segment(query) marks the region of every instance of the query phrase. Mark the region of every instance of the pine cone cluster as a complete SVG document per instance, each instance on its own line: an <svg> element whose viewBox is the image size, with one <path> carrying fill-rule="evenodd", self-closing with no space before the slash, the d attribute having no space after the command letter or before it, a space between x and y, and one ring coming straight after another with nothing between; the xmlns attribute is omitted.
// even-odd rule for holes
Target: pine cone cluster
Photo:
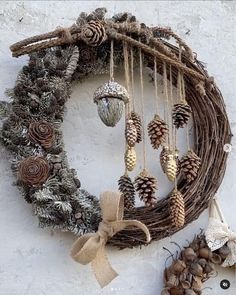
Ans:
<svg viewBox="0 0 236 295"><path fill-rule="evenodd" d="M181 169L182 174L183 172L184 178L188 181L186 182L191 182L197 177L199 169L201 164L201 160L198 156L193 150L189 150L187 154L181 159L180 163Z"/></svg>
<svg viewBox="0 0 236 295"><path fill-rule="evenodd" d="M153 119L148 125L148 134L150 138L151 144L154 149L158 149L160 145L164 143L166 139L166 137L168 133L168 127L166 123L157 115L155 115Z"/></svg>
<svg viewBox="0 0 236 295"><path fill-rule="evenodd" d="M132 181L130 177L129 176L125 174L126 175L121 176L118 182L119 187L119 191L121 192L124 199L124 205L125 209L130 210L134 208L135 204L135 189Z"/></svg>
<svg viewBox="0 0 236 295"><path fill-rule="evenodd" d="M133 122L136 128L137 132L137 137L136 142L138 143L142 141L142 126L141 117L136 112L132 111L129 115L128 118L132 120L133 120Z"/></svg>
<svg viewBox="0 0 236 295"><path fill-rule="evenodd" d="M47 179L49 175L49 165L46 159L42 157L35 156L31 156L27 158L26 158L20 162L18 172L18 179L22 182L29 185L39 185L44 183Z"/></svg>
<svg viewBox="0 0 236 295"><path fill-rule="evenodd" d="M138 193L140 198L145 204L145 205L149 207L154 205L156 202L155 192L157 189L157 181L154 177L149 174L147 170L143 170L135 179L135 188Z"/></svg>
<svg viewBox="0 0 236 295"><path fill-rule="evenodd" d="M104 42L106 38L106 34L105 29L103 25L100 21L96 21L92 20L90 21L82 27L81 32L81 37L82 39L87 45L95 47L95 46L99 46L102 42Z"/></svg>
<svg viewBox="0 0 236 295"><path fill-rule="evenodd" d="M172 225L176 227L176 228L180 228L184 225L185 221L185 205L184 200L182 195L179 191L175 189L172 193L170 197L170 214Z"/></svg>
<svg viewBox="0 0 236 295"><path fill-rule="evenodd" d="M177 128L182 128L187 124L189 119L191 115L191 110L190 106L186 103L177 103L179 104L174 104L172 112L172 115L173 123L176 127Z"/></svg>
<svg viewBox="0 0 236 295"><path fill-rule="evenodd" d="M53 127L47 122L45 121L40 121L38 122L32 122L29 127L28 133L29 137L32 141L40 144L45 148L49 148L53 145L54 139L55 136Z"/></svg>
<svg viewBox="0 0 236 295"><path fill-rule="evenodd" d="M125 154L125 164L126 168L128 171L132 171L134 168L136 164L136 152L134 148L135 147L130 147L128 146L126 151Z"/></svg>
<svg viewBox="0 0 236 295"><path fill-rule="evenodd" d="M171 153L170 152L167 156L165 167L165 172L167 176L170 181L174 181L176 179L177 173L177 164L176 162L175 155Z"/></svg>
<svg viewBox="0 0 236 295"><path fill-rule="evenodd" d="M137 130L135 125L133 121L134 120L128 119L126 123L125 134L126 141L128 145L128 146L133 147L134 147L136 142L137 142Z"/></svg>

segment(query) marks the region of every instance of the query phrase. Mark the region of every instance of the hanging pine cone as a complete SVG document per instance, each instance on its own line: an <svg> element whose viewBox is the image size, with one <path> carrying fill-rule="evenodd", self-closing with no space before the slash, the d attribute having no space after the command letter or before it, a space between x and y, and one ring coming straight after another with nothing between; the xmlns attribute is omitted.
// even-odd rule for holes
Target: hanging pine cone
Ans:
<svg viewBox="0 0 236 295"><path fill-rule="evenodd" d="M131 147L134 147L137 140L137 130L133 121L134 120L128 119L126 123L125 135L127 144Z"/></svg>
<svg viewBox="0 0 236 295"><path fill-rule="evenodd" d="M125 164L126 168L128 171L132 171L134 168L136 164L136 152L134 148L132 147L127 147L127 149L125 155Z"/></svg>
<svg viewBox="0 0 236 295"><path fill-rule="evenodd" d="M104 42L106 38L106 34L105 29L102 23L98 21L90 20L92 21L90 21L82 27L81 32L81 37L84 42L88 45L93 46L93 47L98 46L103 42Z"/></svg>
<svg viewBox="0 0 236 295"><path fill-rule="evenodd" d="M164 173L166 173L166 165L167 157L169 154L169 148L167 146L164 146L163 145L162 150L160 154L160 161L161 167Z"/></svg>
<svg viewBox="0 0 236 295"><path fill-rule="evenodd" d="M165 172L167 176L170 181L174 181L176 179L177 171L177 166L176 162L175 155L172 154L174 153L169 153L167 156L165 168Z"/></svg>
<svg viewBox="0 0 236 295"><path fill-rule="evenodd" d="M142 141L142 126L141 117L136 112L132 111L128 116L129 119L133 120L133 122L136 128L137 132L137 137L136 142L138 143Z"/></svg>
<svg viewBox="0 0 236 295"><path fill-rule="evenodd" d="M187 124L189 119L191 115L191 110L190 106L186 103L184 103L180 102L182 103L174 104L172 112L172 115L173 123L176 127L177 128L182 128Z"/></svg>
<svg viewBox="0 0 236 295"><path fill-rule="evenodd" d="M176 228L180 228L184 225L185 221L185 207L184 200L182 195L179 191L175 189L172 193L170 197L170 214L172 225L176 227Z"/></svg>
<svg viewBox="0 0 236 295"><path fill-rule="evenodd" d="M180 162L181 170L183 172L184 178L188 181L186 182L191 182L197 177L199 169L201 164L201 160L198 156L193 150L189 150L187 154L182 158Z"/></svg>
<svg viewBox="0 0 236 295"><path fill-rule="evenodd" d="M28 133L29 137L32 141L40 144L45 148L49 148L53 145L54 141L54 130L53 128L48 122L44 121L40 121L38 122L32 122L29 127Z"/></svg>
<svg viewBox="0 0 236 295"><path fill-rule="evenodd" d="M148 125L148 134L150 138L151 144L154 149L158 149L160 145L164 143L165 142L168 131L168 127L166 123L157 115L155 115L153 119Z"/></svg>
<svg viewBox="0 0 236 295"><path fill-rule="evenodd" d="M144 170L136 177L135 182L135 188L139 195L140 199L144 202L146 206L154 206L154 205L156 202L155 192L157 189L157 181L154 177L149 174L147 170Z"/></svg>
<svg viewBox="0 0 236 295"><path fill-rule="evenodd" d="M119 191L122 193L124 200L124 205L125 209L130 210L134 208L135 204L135 189L131 179L128 175L124 174L125 175L121 176L118 182L119 187Z"/></svg>

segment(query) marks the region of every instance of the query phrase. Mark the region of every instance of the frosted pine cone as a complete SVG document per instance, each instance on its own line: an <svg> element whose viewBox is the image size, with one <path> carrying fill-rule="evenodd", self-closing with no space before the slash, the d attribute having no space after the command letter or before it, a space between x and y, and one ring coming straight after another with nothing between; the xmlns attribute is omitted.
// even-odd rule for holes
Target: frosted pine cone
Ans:
<svg viewBox="0 0 236 295"><path fill-rule="evenodd" d="M199 169L201 164L201 160L195 152L191 150L189 150L187 154L181 159L180 163L181 169L182 174L183 172L184 178L188 181L186 182L191 182L197 177Z"/></svg>
<svg viewBox="0 0 236 295"><path fill-rule="evenodd" d="M137 130L135 125L133 121L134 120L128 119L130 120L127 120L126 124L125 135L127 144L131 147L134 147L137 140Z"/></svg>
<svg viewBox="0 0 236 295"><path fill-rule="evenodd" d="M190 106L186 103L177 103L179 104L174 104L172 112L172 115L173 123L176 127L177 128L182 128L187 124L189 119L191 115L191 110Z"/></svg>
<svg viewBox="0 0 236 295"><path fill-rule="evenodd" d="M174 190L171 195L170 200L170 214L172 225L176 227L176 228L180 228L184 225L185 221L185 205L184 200L182 195L178 190Z"/></svg>
<svg viewBox="0 0 236 295"><path fill-rule="evenodd" d="M135 188L139 195L140 199L144 202L146 206L154 206L154 205L156 202L155 192L157 189L157 180L146 171L148 170L144 170L136 177L135 182Z"/></svg>
<svg viewBox="0 0 236 295"><path fill-rule="evenodd" d="M125 155L125 165L128 171L132 171L134 168L136 164L136 153L134 148L132 147L127 147L127 149Z"/></svg>
<svg viewBox="0 0 236 295"><path fill-rule="evenodd" d="M167 176L170 181L174 181L176 179L177 171L177 165L175 157L176 156L171 153L170 152L167 156L165 168L165 172Z"/></svg>
<svg viewBox="0 0 236 295"><path fill-rule="evenodd" d="M100 21L96 21L92 20L90 21L82 27L81 33L81 37L82 39L87 45L95 47L95 46L99 46L102 42L104 42L106 38L106 34L105 29L103 25Z"/></svg>
<svg viewBox="0 0 236 295"><path fill-rule="evenodd" d="M168 127L166 123L157 115L155 115L153 119L148 125L148 134L150 138L152 147L155 149L158 149L160 145L164 143L166 139L166 137L168 133Z"/></svg>
<svg viewBox="0 0 236 295"><path fill-rule="evenodd" d="M136 112L132 111L128 116L129 119L133 120L135 126L137 131L137 137L136 142L138 143L142 141L142 126L141 117Z"/></svg>
<svg viewBox="0 0 236 295"><path fill-rule="evenodd" d="M124 175L122 176L121 176L118 182L119 187L119 191L121 192L124 198L124 205L125 209L130 210L134 208L135 204L135 189L131 179L128 175Z"/></svg>

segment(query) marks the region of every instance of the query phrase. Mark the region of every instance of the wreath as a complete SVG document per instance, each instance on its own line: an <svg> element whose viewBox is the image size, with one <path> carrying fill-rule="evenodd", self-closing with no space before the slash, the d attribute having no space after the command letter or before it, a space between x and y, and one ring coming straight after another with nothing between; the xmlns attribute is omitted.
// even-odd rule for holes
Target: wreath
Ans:
<svg viewBox="0 0 236 295"><path fill-rule="evenodd" d="M138 22L134 16L127 13L118 14L109 19L105 18L106 9L97 9L91 14L82 13L74 25L68 28L59 28L52 32L32 37L10 46L13 56L17 57L29 53L29 63L20 70L14 89L6 91L12 100L11 104L1 103L1 115L6 116L1 129L1 140L13 155L12 168L17 177L17 184L27 202L32 204L34 212L38 217L40 227L51 227L73 232L77 235L96 231L101 218L101 212L98 199L82 188L75 170L69 167L63 143L63 135L60 129L65 109L65 105L71 94L71 81L84 79L89 74L96 75L110 72L111 80L95 92L94 101L98 106L99 115L106 125L114 126L121 116L123 107L128 105L130 90L127 82L127 91L113 80L113 65L124 65L127 81L130 70L130 55L132 64L140 62L148 68L155 84L157 74L163 75L165 86L169 85L177 87L183 95L182 100L173 106L173 123L176 130L184 126L192 113L194 128L194 147L179 164L184 175L176 179L179 165L177 156L164 145L161 158L164 169L169 179L176 182L174 191L164 198L156 202L154 194L156 187L156 182L145 169L136 180L136 189L147 206L133 208L132 199L134 187L126 173L120 180L120 189L128 195L126 206L129 210L125 210L125 219L137 219L147 226L154 241L171 235L196 219L209 204L222 181L226 166L227 154L224 150L224 145L230 143L231 133L223 99L220 91L201 63L182 39L169 28L150 27ZM125 158L127 171L131 170L135 163L134 144L141 140L142 134L140 117L131 112L126 125L126 138L128 145ZM119 232L109 240L110 244L121 248L137 246L144 243L142 231L130 229ZM155 149L164 144L164 139L168 131L168 124L156 116L148 126L148 130L152 145ZM112 106L112 111L107 112L106 105ZM156 138L155 130L161 132Z"/></svg>

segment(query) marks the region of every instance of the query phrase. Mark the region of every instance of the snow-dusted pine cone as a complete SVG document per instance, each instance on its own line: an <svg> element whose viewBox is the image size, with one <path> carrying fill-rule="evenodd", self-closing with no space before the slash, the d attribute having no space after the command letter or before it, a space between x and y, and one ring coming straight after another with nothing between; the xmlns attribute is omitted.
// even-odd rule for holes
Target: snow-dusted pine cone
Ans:
<svg viewBox="0 0 236 295"><path fill-rule="evenodd" d="M181 173L182 171L184 178L188 181L186 182L191 182L197 177L199 169L201 164L201 160L198 156L193 150L189 150L187 154L181 159L180 163L181 169Z"/></svg>
<svg viewBox="0 0 236 295"><path fill-rule="evenodd" d="M82 39L87 45L95 47L95 46L99 46L102 42L104 42L106 38L106 34L105 29L102 23L98 21L90 20L92 21L90 21L82 27L81 33L81 37Z"/></svg>
<svg viewBox="0 0 236 295"><path fill-rule="evenodd" d="M135 188L139 195L140 199L144 202L146 206L154 206L154 205L156 202L155 192L157 189L157 182L156 178L150 175L147 170L143 170L135 179Z"/></svg>
<svg viewBox="0 0 236 295"><path fill-rule="evenodd" d="M134 148L135 147L127 147L127 149L125 153L125 159L124 157L125 163L125 165L128 171L132 171L134 168L136 164L136 152Z"/></svg>
<svg viewBox="0 0 236 295"><path fill-rule="evenodd" d="M173 123L176 127L177 128L182 128L187 124L189 119L191 115L191 110L190 106L186 103L177 103L179 104L174 104L172 112L172 115Z"/></svg>
<svg viewBox="0 0 236 295"><path fill-rule="evenodd" d="M150 138L151 144L154 149L158 149L160 145L164 143L166 139L166 137L168 133L168 127L166 123L157 115L155 115L153 119L148 125L148 134Z"/></svg>
<svg viewBox="0 0 236 295"><path fill-rule="evenodd" d="M170 214L172 225L176 227L176 228L180 228L184 225L185 221L185 205L184 200L182 195L178 190L174 190L171 195L170 198Z"/></svg>
<svg viewBox="0 0 236 295"><path fill-rule="evenodd" d="M136 142L138 143L142 141L142 124L141 117L136 112L132 111L128 116L129 119L133 120L135 126L137 131L137 138Z"/></svg>
<svg viewBox="0 0 236 295"><path fill-rule="evenodd" d="M124 205L125 209L130 210L134 208L135 204L135 189L133 183L131 179L128 175L124 174L125 175L121 176L118 182L119 187L119 191L121 192L124 199Z"/></svg>
<svg viewBox="0 0 236 295"><path fill-rule="evenodd" d="M169 153L167 156L165 168L165 172L167 176L170 181L174 181L177 175L177 165L175 155L173 153Z"/></svg>
<svg viewBox="0 0 236 295"><path fill-rule="evenodd" d="M134 120L128 119L126 123L125 134L126 141L127 143L130 147L134 147L136 142L137 142L137 130L135 125L133 121Z"/></svg>

